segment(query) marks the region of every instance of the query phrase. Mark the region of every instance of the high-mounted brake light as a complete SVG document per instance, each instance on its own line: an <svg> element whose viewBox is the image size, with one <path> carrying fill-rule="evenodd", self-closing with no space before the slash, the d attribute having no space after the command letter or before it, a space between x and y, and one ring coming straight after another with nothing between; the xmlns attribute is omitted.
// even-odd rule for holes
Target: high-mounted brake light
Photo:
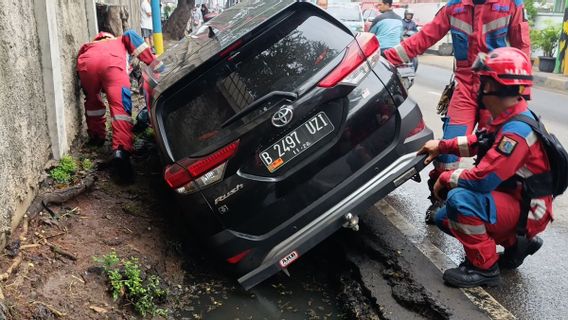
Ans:
<svg viewBox="0 0 568 320"><path fill-rule="evenodd" d="M224 50L219 53L220 58L221 57L224 57L228 55L233 51L237 49L243 44L243 40L241 38L234 43L229 46Z"/></svg>
<svg viewBox="0 0 568 320"><path fill-rule="evenodd" d="M371 33L359 33L354 41L349 44L346 50L346 52L340 64L319 83L318 86L326 88L332 87L340 83L354 85L358 84L370 70L370 64L373 65L379 60L379 42L375 35ZM370 63L363 63L367 61Z"/></svg>
<svg viewBox="0 0 568 320"><path fill-rule="evenodd" d="M187 193L196 191L198 187L203 187L209 184L219 181L223 176L226 163L228 159L235 155L239 145L239 139L230 144L205 157L196 159L194 158L185 158L167 167L164 174L164 178L170 187L181 193Z"/></svg>

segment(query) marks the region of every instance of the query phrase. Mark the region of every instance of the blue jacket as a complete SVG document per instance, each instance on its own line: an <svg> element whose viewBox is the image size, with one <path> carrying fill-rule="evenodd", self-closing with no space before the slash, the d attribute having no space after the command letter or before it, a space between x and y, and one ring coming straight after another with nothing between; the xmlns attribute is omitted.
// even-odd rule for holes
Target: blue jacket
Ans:
<svg viewBox="0 0 568 320"><path fill-rule="evenodd" d="M373 21L371 25L370 32L374 33L377 37L379 41L381 49L386 49L391 48L399 44L401 40L402 30L403 27L402 22L402 18L395 13L395 12L391 10L383 13L376 17Z"/></svg>

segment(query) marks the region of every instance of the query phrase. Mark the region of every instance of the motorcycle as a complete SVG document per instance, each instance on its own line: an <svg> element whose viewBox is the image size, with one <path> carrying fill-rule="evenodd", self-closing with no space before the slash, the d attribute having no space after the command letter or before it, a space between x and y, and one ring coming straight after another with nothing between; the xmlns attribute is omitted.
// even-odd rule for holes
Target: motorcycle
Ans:
<svg viewBox="0 0 568 320"><path fill-rule="evenodd" d="M418 59L414 57L413 61L399 65L397 69L401 77L402 82L404 87L408 90L413 84L417 69L418 65ZM403 39L407 38L411 36L417 32L414 31L406 31L403 35Z"/></svg>

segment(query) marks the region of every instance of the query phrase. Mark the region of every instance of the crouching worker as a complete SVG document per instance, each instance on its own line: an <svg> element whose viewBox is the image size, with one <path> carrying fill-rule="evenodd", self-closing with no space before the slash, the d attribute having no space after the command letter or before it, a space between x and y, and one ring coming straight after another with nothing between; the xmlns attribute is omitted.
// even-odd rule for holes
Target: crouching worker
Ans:
<svg viewBox="0 0 568 320"><path fill-rule="evenodd" d="M458 239L464 247L466 258L458 267L446 270L442 276L447 284L457 287L472 287L482 285L494 286L500 283L500 268L518 268L525 258L539 250L543 242L537 235L544 230L552 218L552 199L556 192L550 190L552 176L550 164L539 128L543 128L529 109L522 95L525 88L532 85L531 64L526 55L517 48L497 48L488 54L480 54L471 68L480 75L481 83L477 101L491 113L492 121L487 130L467 136L462 136L447 140L430 140L422 148L418 154L427 154L426 163L430 162L440 154L452 154L464 157L477 155L476 166L470 169L459 169L442 173L434 185L434 196L440 200L446 199L446 205L436 214L435 221L442 230ZM496 244L504 246L505 250L500 256L496 251ZM529 194L526 190L538 190Z"/></svg>
<svg viewBox="0 0 568 320"><path fill-rule="evenodd" d="M162 63L154 57L150 49L141 37L133 31L129 30L119 37L115 37L111 34L106 32L100 32L92 42L84 44L81 48L78 55L77 70L79 74L81 86L85 94L85 113L90 145L104 145L106 134L105 120L106 108L101 97L101 92L105 92L109 106L112 124L112 144L113 156L112 163L113 175L123 182L130 182L134 176L130 161L130 155L133 150L132 117L131 85L128 73L128 54L133 55L156 70L160 68Z"/></svg>

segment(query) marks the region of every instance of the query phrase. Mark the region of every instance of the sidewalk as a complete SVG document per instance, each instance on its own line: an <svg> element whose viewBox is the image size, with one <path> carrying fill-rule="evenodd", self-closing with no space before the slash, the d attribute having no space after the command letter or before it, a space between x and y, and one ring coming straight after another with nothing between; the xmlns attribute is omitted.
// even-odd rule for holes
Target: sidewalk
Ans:
<svg viewBox="0 0 568 320"><path fill-rule="evenodd" d="M533 74L535 85L538 86L558 90L568 90L568 76L557 74L540 72L536 70L533 70ZM425 54L419 57L419 62L427 65L431 65L436 66L447 69L453 69L453 56L441 56L430 54Z"/></svg>

